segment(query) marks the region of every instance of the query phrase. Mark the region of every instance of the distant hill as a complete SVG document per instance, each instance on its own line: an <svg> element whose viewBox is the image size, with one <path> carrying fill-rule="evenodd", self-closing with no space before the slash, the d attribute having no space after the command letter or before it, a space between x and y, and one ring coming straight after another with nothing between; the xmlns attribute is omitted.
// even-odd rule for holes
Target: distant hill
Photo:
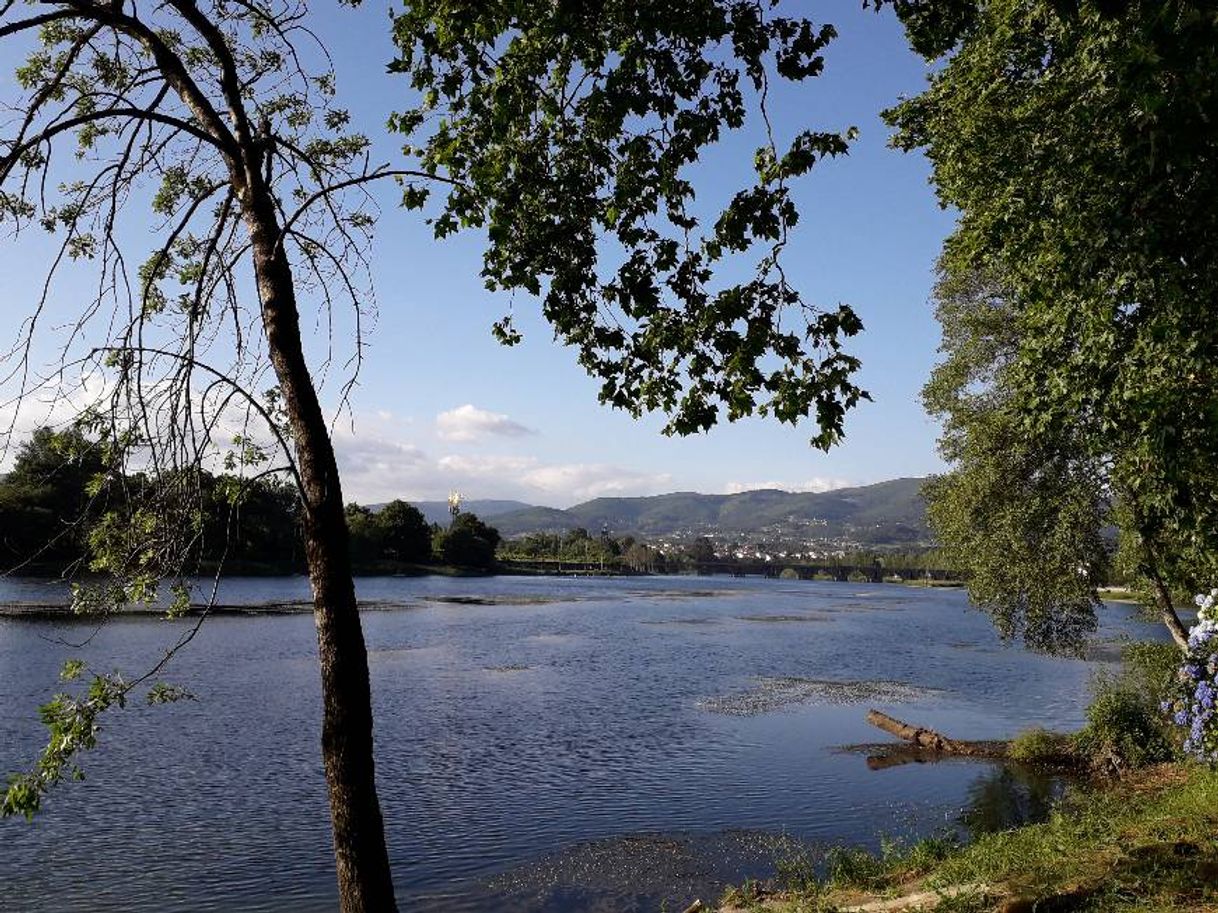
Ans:
<svg viewBox="0 0 1218 913"><path fill-rule="evenodd" d="M731 536L771 536L775 538L850 542L876 547L926 544L931 540L925 517L925 506L920 494L923 478L903 478L866 486L815 493L795 493L776 490L759 490L730 495L712 495L684 492L637 498L598 498L564 510L526 506L491 514L479 510L477 501L465 506L479 516L494 517L494 524L505 537L537 532L558 532L582 526L595 534L606 526L613 535L634 534L642 537L714 535Z"/></svg>

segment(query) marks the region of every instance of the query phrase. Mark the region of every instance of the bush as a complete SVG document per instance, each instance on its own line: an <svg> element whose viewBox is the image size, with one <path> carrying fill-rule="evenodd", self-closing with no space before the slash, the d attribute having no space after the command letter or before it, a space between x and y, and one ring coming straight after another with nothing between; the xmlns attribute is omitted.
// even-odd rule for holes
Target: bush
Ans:
<svg viewBox="0 0 1218 913"><path fill-rule="evenodd" d="M1136 642L1126 645L1121 652L1125 666L1122 677L1133 690L1146 692L1148 705L1157 705L1173 694L1176 686L1182 651L1173 643Z"/></svg>
<svg viewBox="0 0 1218 913"><path fill-rule="evenodd" d="M1019 734L1010 744L1008 752L1010 758L1015 761L1031 765L1060 764L1072 761L1075 756L1074 740L1070 736L1052 732L1041 727L1034 727Z"/></svg>
<svg viewBox="0 0 1218 913"><path fill-rule="evenodd" d="M1094 698L1086 712L1087 723L1075 736L1075 750L1099 771L1115 774L1174 759L1175 753L1165 720L1153 695L1132 687L1127 679L1099 678L1093 686Z"/></svg>

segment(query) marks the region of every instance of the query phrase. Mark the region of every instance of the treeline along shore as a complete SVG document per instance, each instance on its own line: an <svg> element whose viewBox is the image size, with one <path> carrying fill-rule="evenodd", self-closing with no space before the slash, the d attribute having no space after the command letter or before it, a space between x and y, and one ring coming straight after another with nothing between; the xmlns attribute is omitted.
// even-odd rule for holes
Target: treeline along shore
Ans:
<svg viewBox="0 0 1218 913"><path fill-rule="evenodd" d="M0 480L0 563L10 573L27 576L88 575L99 535L110 524L147 523L148 504L186 526L191 536L191 571L208 574L220 567L229 575L303 574L305 567L299 499L292 485L273 474L254 479L203 470L167 478L133 473L116 480L107 469L103 451L78 432L41 428L19 448L12 470ZM505 541L494 527L468 512L456 512L447 524L430 523L414 505L398 500L372 507L351 503L346 508L352 563L359 574L488 573L549 574L725 574L875 582L890 577L939 583L956 578L933 549L902 552L845 551L814 558L781 555L770 558L737 554L731 546L702 535L681 543L652 544L632 535L591 534L585 529L531 533Z"/></svg>

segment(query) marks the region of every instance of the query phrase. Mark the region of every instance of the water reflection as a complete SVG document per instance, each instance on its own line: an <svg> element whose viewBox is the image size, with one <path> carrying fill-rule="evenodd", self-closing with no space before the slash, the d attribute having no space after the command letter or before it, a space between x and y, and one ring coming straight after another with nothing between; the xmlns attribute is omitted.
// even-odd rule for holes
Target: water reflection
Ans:
<svg viewBox="0 0 1218 913"><path fill-rule="evenodd" d="M972 838L1046 820L1055 804L1064 794L1069 781L1061 775L1021 765L1007 764L976 780L968 789L968 804L960 816L960 823Z"/></svg>

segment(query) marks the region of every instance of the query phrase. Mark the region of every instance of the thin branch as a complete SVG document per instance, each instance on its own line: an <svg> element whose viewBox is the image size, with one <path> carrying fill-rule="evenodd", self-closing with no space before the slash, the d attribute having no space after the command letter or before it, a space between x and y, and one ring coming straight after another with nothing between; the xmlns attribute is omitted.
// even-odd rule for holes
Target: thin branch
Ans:
<svg viewBox="0 0 1218 913"><path fill-rule="evenodd" d="M359 186L387 177L413 177L435 181L463 188L463 183L456 180L411 169L391 169L385 166L374 171L343 180L321 188L306 199L286 221L280 232L279 245L306 210L315 203L328 197L332 194L341 190ZM285 143L293 151L303 156L300 151Z"/></svg>

